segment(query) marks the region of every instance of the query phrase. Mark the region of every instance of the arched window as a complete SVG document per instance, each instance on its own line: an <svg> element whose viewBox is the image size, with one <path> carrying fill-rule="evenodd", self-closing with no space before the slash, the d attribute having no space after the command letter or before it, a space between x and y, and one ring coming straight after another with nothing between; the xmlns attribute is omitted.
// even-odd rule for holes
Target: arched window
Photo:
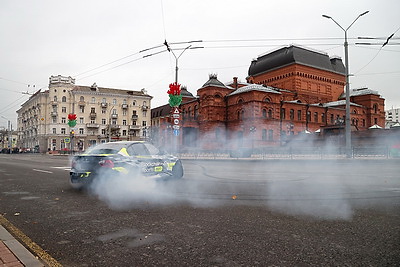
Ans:
<svg viewBox="0 0 400 267"><path fill-rule="evenodd" d="M272 114L272 109L269 109L268 112L268 118L272 119L273 115Z"/></svg>
<svg viewBox="0 0 400 267"><path fill-rule="evenodd" d="M62 102L66 102L66 96L63 96L62 98Z"/></svg>
<svg viewBox="0 0 400 267"><path fill-rule="evenodd" d="M91 99L91 103L94 104L95 104L96 100L95 97L92 97Z"/></svg>
<svg viewBox="0 0 400 267"><path fill-rule="evenodd" d="M290 120L294 120L294 109L290 109Z"/></svg>
<svg viewBox="0 0 400 267"><path fill-rule="evenodd" d="M267 97L267 98L264 99L264 102L270 103L271 101L271 99Z"/></svg>
<svg viewBox="0 0 400 267"><path fill-rule="evenodd" d="M377 113L378 112L378 108L377 104L374 104L373 107L374 113Z"/></svg>
<svg viewBox="0 0 400 267"><path fill-rule="evenodd" d="M53 100L55 101L53 102L57 102L57 96L54 96Z"/></svg>
<svg viewBox="0 0 400 267"><path fill-rule="evenodd" d="M262 116L263 118L267 118L267 111L268 110L264 109L262 111Z"/></svg>
<svg viewBox="0 0 400 267"><path fill-rule="evenodd" d="M239 104L243 103L243 99L239 98L237 103Z"/></svg>
<svg viewBox="0 0 400 267"><path fill-rule="evenodd" d="M125 99L123 99L123 104L127 104L127 100Z"/></svg>
<svg viewBox="0 0 400 267"><path fill-rule="evenodd" d="M82 102L84 101L84 97L82 95L80 98L81 103Z"/></svg>
<svg viewBox="0 0 400 267"><path fill-rule="evenodd" d="M194 110L194 119L197 119L198 117L198 107L199 106L195 105Z"/></svg>
<svg viewBox="0 0 400 267"><path fill-rule="evenodd" d="M133 100L132 105L135 106L136 106L136 100Z"/></svg>
<svg viewBox="0 0 400 267"><path fill-rule="evenodd" d="M115 105L117 104L117 100L115 99L113 99L113 103L112 101L113 105Z"/></svg>

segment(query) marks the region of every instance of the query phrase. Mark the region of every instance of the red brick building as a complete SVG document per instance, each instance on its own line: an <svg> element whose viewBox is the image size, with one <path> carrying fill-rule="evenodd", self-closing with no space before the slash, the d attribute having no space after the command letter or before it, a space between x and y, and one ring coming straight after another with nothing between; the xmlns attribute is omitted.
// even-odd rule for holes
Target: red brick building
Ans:
<svg viewBox="0 0 400 267"><path fill-rule="evenodd" d="M224 84L217 79L217 75L210 75L209 79L202 87L198 89L196 98L184 88L182 92L183 100L181 105L180 132L179 137L172 134L170 115L171 108L167 105L152 109L152 135L153 141L159 144L167 144L178 143L180 148L187 148L194 147L202 149L233 149L243 147L250 148L281 145L291 138L299 134L328 130L334 128L342 128L345 120L345 68L340 58L330 58L327 54L296 46L289 46L261 56L251 62L249 69L246 83L240 83L235 76L229 84ZM384 127L385 122L384 105L384 99L375 91L365 88L350 91L352 131L363 131L375 124Z"/></svg>

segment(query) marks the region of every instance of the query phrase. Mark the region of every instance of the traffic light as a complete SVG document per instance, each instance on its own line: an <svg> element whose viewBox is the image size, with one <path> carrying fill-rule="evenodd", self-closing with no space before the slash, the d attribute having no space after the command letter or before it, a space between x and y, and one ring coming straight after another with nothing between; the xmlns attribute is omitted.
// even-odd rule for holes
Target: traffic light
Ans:
<svg viewBox="0 0 400 267"><path fill-rule="evenodd" d="M76 121L77 117L76 114L69 114L68 117L68 124L70 127L74 127L75 126L77 122Z"/></svg>
<svg viewBox="0 0 400 267"><path fill-rule="evenodd" d="M70 137L73 138L75 133L74 129L73 131L72 129L70 132Z"/></svg>

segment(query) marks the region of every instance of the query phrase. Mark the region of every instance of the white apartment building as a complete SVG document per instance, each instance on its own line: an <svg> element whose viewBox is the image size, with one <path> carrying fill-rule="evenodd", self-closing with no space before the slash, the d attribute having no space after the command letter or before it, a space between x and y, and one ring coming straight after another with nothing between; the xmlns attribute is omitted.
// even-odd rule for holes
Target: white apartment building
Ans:
<svg viewBox="0 0 400 267"><path fill-rule="evenodd" d="M400 108L391 108L393 109L386 110L385 113L385 120L386 124L385 128L390 128L396 125L400 122L400 116L399 118L400 112Z"/></svg>
<svg viewBox="0 0 400 267"><path fill-rule="evenodd" d="M18 116L18 147L23 148L39 149L40 152L72 149L76 151L83 150L92 145L111 141L124 140L143 140L149 138L151 117L150 106L152 97L143 89L139 91L105 88L98 87L95 83L91 86L83 86L75 85L75 79L59 75L50 77L48 90L37 92L26 101L17 112ZM68 126L68 114L77 114L77 124L73 127ZM72 138L71 132L75 133Z"/></svg>

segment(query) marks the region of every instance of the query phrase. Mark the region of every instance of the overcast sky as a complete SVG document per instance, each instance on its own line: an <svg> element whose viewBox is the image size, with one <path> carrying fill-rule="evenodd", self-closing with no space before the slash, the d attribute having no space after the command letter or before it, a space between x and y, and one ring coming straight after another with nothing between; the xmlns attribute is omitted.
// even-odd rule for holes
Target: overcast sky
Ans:
<svg viewBox="0 0 400 267"><path fill-rule="evenodd" d="M47 89L49 77L53 75L71 76L76 78L76 84L89 86L95 82L101 87L137 90L144 88L154 97L150 106L155 107L168 103L167 87L175 78L175 58L172 53L164 52L165 46L144 51L143 50L161 45L167 40L177 57L189 43L175 44L171 43L202 40L202 43L191 43L192 47L204 48L186 50L178 60L178 82L186 86L193 95L206 82L210 73L216 73L221 82L229 82L235 76L244 82L251 60L266 52L292 44L302 45L344 59L344 32L331 20L323 18L322 13L331 16L344 28L348 27L358 15L368 10L368 14L359 18L348 31L350 73L355 75L350 78L352 88L366 87L378 91L386 100L386 108L400 108L400 44L400 16L400 0L360 0L356 1L340 0L295 0L277 1L255 0L216 0L148 0L138 1L72 0L68 1L46 0L28 1L0 0L0 126L8 126L6 118L11 120L16 129L16 110L30 97L22 92ZM364 36L382 38L377 40L355 40ZM383 43L392 33L396 33L386 46L381 49ZM356 45L355 42L373 42L381 45Z"/></svg>

